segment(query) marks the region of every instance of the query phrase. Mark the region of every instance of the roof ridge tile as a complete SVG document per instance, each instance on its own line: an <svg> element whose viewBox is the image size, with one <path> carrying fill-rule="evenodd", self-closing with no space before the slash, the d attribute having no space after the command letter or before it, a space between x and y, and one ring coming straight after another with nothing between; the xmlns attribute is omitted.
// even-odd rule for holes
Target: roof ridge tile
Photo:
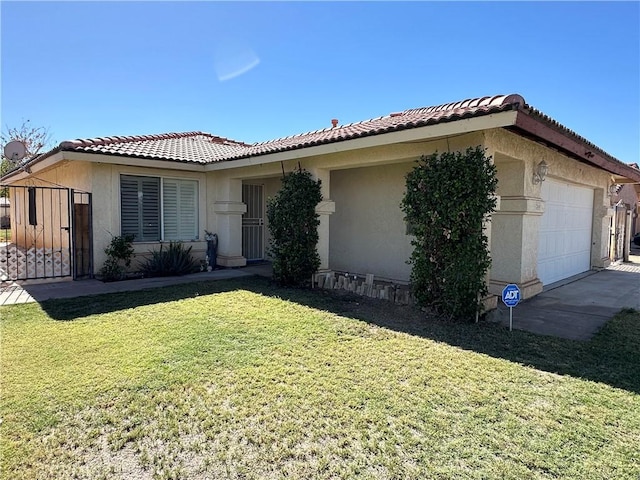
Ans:
<svg viewBox="0 0 640 480"><path fill-rule="evenodd" d="M103 146L115 144L122 144L138 142L176 139L187 138L192 138L196 136L202 136L207 137L215 143L229 143L248 147L250 145L245 143L214 135L200 131L190 131L188 132L172 132L157 134L100 137L79 139L63 141L59 144L59 148L64 149L72 149L80 147L99 146Z"/></svg>

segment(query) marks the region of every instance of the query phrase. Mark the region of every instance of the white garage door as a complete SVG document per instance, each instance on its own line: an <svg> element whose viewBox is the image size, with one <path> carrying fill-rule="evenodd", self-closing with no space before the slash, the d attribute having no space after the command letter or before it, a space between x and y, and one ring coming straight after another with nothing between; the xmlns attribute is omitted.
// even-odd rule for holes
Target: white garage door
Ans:
<svg viewBox="0 0 640 480"><path fill-rule="evenodd" d="M542 197L545 202L545 210L541 220L539 239L539 246L537 267L538 277L546 285L583 272L590 269L592 221L593 215L593 191L594 190L548 179L542 184Z"/></svg>

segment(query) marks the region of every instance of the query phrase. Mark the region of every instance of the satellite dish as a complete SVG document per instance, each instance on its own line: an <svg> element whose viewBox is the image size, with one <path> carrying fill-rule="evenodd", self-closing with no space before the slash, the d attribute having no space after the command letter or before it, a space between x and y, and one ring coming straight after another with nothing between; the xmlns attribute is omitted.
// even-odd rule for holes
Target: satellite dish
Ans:
<svg viewBox="0 0 640 480"><path fill-rule="evenodd" d="M5 145L4 150L4 156L8 159L13 162L17 162L21 160L25 157L26 153L26 147L24 143L20 141L14 140Z"/></svg>

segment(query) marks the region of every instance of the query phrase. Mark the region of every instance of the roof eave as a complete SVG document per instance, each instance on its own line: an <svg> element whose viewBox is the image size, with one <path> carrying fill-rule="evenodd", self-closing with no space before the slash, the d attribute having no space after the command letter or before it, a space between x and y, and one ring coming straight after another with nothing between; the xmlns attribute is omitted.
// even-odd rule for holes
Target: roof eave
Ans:
<svg viewBox="0 0 640 480"><path fill-rule="evenodd" d="M110 154L91 152L58 150L49 152L43 156L39 157L19 168L10 172L0 179L2 184L11 184L25 179L34 174L50 168L54 165L66 161L84 161L96 163L113 164L139 167L160 168L172 170L178 170L200 172L204 171L204 164L194 162L182 161L173 159L147 158L115 154Z"/></svg>
<svg viewBox="0 0 640 480"><path fill-rule="evenodd" d="M205 168L208 171L233 169L248 166L278 162L349 151L401 143L425 141L480 131L488 129L509 126L514 124L517 112L513 110L500 112L433 124L424 126L335 141L330 142L319 145L297 147L281 151L259 154L207 164Z"/></svg>
<svg viewBox="0 0 640 480"><path fill-rule="evenodd" d="M154 158L134 156L113 153L77 151L64 151L64 159L68 160L121 165L140 167L159 168L179 170L198 171L203 171L206 164L175 159Z"/></svg>
<svg viewBox="0 0 640 480"><path fill-rule="evenodd" d="M621 183L633 183L640 182L640 170L637 170L626 164L609 156L590 145L576 138L566 132L559 131L551 127L541 120L522 110L518 110L514 126L517 133L524 136L529 136L557 149L575 159L587 164L603 169L616 176L616 182Z"/></svg>

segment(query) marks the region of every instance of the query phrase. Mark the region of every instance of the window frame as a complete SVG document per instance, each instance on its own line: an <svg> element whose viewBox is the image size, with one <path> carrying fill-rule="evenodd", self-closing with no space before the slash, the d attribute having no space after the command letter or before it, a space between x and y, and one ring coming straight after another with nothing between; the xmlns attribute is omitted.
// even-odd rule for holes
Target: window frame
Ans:
<svg viewBox="0 0 640 480"><path fill-rule="evenodd" d="M200 240L200 203L199 199L201 186L199 179L148 174L119 173L119 197L120 231L123 235L123 191L122 184L123 178L144 179L156 179L159 185L157 210L158 212L158 237L153 239L147 238L139 239L137 233L132 243L154 243L170 241L175 241L188 242ZM178 238L173 238L169 239L165 231L165 182L174 182L178 185L192 183L193 185L193 194L192 194L194 210L193 215L193 236L189 237L181 238L179 220L178 223ZM138 232L140 234L142 218L139 213L137 220ZM139 196L141 191L141 185L139 182L137 193ZM180 218L179 205L176 214L176 219ZM178 187L176 196L180 197L180 187Z"/></svg>

